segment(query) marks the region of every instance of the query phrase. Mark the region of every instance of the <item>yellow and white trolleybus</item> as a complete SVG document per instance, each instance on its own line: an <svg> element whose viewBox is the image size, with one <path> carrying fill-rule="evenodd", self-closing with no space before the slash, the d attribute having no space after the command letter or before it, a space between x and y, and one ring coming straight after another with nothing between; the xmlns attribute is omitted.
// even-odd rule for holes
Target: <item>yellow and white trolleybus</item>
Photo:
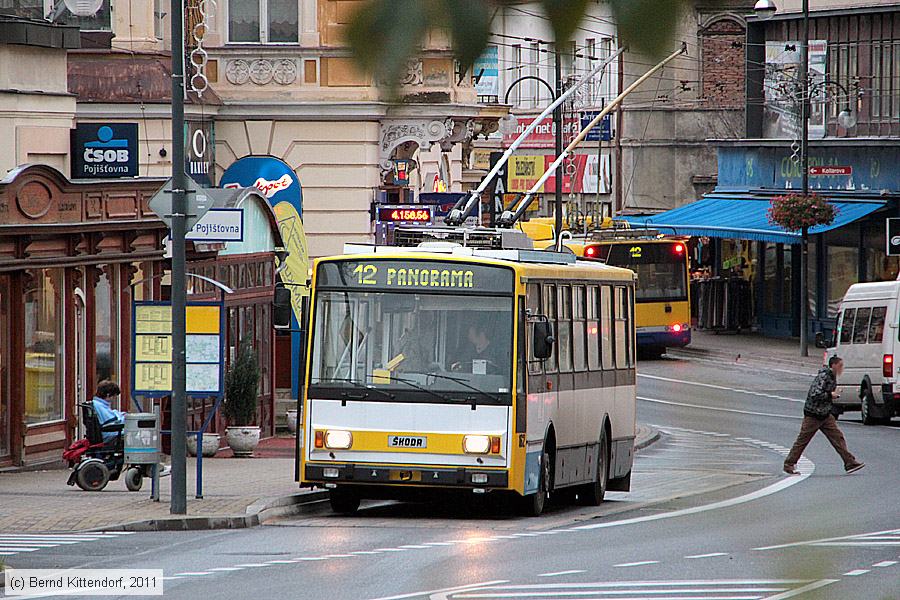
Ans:
<svg viewBox="0 0 900 600"><path fill-rule="evenodd" d="M331 505L338 512L355 512L362 498L410 498L432 493L443 495L456 491L515 495L527 514L540 515L551 493L570 487L584 503L599 504L607 490L629 490L635 430L634 272L558 253L529 250L481 250L436 243L433 247L407 248L363 246L345 249L346 255L318 260L314 263L305 382L300 484L330 487Z"/></svg>

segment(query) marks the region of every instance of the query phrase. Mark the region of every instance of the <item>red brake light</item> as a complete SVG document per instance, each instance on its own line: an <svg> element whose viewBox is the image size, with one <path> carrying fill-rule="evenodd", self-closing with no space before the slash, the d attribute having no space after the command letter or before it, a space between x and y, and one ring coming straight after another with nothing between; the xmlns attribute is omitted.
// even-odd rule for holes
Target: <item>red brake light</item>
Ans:
<svg viewBox="0 0 900 600"><path fill-rule="evenodd" d="M884 354L883 357L883 377L893 377L893 354Z"/></svg>
<svg viewBox="0 0 900 600"><path fill-rule="evenodd" d="M680 333L682 330L682 325L677 323L673 325L672 324L671 328L674 333Z"/></svg>
<svg viewBox="0 0 900 600"><path fill-rule="evenodd" d="M588 246L585 250L585 256L589 258L591 258L596 257L597 253L597 248L594 246Z"/></svg>
<svg viewBox="0 0 900 600"><path fill-rule="evenodd" d="M679 243L674 245L674 250L676 254L682 254L684 251L684 245Z"/></svg>

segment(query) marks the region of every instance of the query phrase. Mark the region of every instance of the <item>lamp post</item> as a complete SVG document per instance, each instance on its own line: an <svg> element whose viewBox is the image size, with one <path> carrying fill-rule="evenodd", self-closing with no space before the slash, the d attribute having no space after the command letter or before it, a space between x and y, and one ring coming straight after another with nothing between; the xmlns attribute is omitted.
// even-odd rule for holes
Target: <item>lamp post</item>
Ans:
<svg viewBox="0 0 900 600"><path fill-rule="evenodd" d="M809 29L809 0L802 0L802 20L801 31L802 35L800 51L801 59L800 78L801 88L800 111L801 130L800 149L800 161L802 194L805 198L809 194L808 143L809 92L808 59ZM801 243L800 286L800 346L801 356L808 356L808 322L809 318L808 301L808 278L807 274L808 254L808 228L803 226ZM759 0L754 4L754 9L759 18L764 20L773 16L777 8L772 0Z"/></svg>
<svg viewBox="0 0 900 600"><path fill-rule="evenodd" d="M511 83L504 96L504 104L508 104L511 91L518 84L526 80L534 80L544 85L548 90L554 102L563 92L560 51L556 51L555 56L555 70L556 86L555 90L547 81L540 77L532 75L520 77ZM555 229L557 238L561 233L562 227L562 168L558 167L556 172L555 185ZM553 118L555 133L555 156L558 157L563 151L563 139L562 135L563 117L562 104L554 109Z"/></svg>

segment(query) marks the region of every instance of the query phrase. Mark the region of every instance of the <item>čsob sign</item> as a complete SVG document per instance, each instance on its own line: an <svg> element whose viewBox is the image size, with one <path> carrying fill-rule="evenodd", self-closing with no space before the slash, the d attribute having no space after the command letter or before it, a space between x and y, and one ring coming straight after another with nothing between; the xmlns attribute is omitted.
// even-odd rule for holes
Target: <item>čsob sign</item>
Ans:
<svg viewBox="0 0 900 600"><path fill-rule="evenodd" d="M71 170L73 179L138 177L138 125L134 123L119 123L101 124L91 123L89 124L78 124L71 134L71 152L72 160Z"/></svg>

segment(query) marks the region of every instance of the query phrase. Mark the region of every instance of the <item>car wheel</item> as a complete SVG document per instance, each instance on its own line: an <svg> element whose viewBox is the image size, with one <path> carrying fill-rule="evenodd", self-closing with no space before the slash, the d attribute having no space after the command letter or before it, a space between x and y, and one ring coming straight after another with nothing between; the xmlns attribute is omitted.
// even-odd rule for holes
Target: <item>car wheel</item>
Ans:
<svg viewBox="0 0 900 600"><path fill-rule="evenodd" d="M610 455L609 444L607 439L606 430L604 429L601 435L600 440L599 456L597 463L597 471L594 483L589 484L579 489L579 502L584 505L591 506L598 506L603 502L608 485Z"/></svg>
<svg viewBox="0 0 900 600"><path fill-rule="evenodd" d="M110 473L107 467L101 461L91 460L78 469L76 477L76 483L78 487L85 491L99 491L105 488L110 478Z"/></svg>

